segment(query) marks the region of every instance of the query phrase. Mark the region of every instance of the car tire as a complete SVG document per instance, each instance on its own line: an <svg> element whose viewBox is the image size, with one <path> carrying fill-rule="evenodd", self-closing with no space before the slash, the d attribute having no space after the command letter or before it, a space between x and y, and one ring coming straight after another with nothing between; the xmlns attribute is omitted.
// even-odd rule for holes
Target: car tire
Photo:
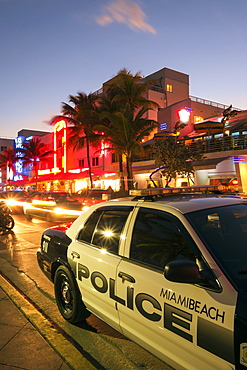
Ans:
<svg viewBox="0 0 247 370"><path fill-rule="evenodd" d="M45 221L48 222L53 222L53 218L51 213L49 212L47 212L45 216Z"/></svg>
<svg viewBox="0 0 247 370"><path fill-rule="evenodd" d="M31 215L27 214L25 214L26 218L28 221L32 221L32 217L33 218Z"/></svg>
<svg viewBox="0 0 247 370"><path fill-rule="evenodd" d="M10 230L13 229L13 228L15 224L14 219L13 220L12 216L8 215L4 218L4 227L6 230Z"/></svg>
<svg viewBox="0 0 247 370"><path fill-rule="evenodd" d="M54 279L54 288L57 305L62 316L69 322L73 324L80 322L84 320L90 315L85 306L83 302L77 285L75 279L69 269L64 266L60 266L56 271Z"/></svg>

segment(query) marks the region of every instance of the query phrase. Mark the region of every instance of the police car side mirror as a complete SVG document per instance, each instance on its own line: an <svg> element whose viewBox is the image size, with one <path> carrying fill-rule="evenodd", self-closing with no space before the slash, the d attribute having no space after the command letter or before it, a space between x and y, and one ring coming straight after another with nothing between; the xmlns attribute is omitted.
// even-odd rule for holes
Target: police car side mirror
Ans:
<svg viewBox="0 0 247 370"><path fill-rule="evenodd" d="M201 275L200 277L199 269L196 263L192 261L185 259L181 260L178 260L170 262L165 266L164 271L164 275L167 280L175 282L186 283L200 283L202 280Z"/></svg>

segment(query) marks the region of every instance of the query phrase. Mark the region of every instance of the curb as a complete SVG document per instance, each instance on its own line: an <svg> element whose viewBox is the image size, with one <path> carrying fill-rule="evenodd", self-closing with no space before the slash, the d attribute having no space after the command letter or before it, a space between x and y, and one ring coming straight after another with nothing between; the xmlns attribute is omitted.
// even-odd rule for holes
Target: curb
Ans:
<svg viewBox="0 0 247 370"><path fill-rule="evenodd" d="M67 339L54 328L50 322L17 290L0 274L0 286L11 300L24 315L33 325L42 336L58 354L72 369L77 370L87 369L88 370L97 370Z"/></svg>

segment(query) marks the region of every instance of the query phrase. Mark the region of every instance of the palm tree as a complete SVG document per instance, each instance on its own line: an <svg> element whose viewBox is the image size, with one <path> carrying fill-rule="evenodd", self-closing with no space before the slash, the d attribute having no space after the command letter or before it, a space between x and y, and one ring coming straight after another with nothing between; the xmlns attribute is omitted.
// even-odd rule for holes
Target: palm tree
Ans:
<svg viewBox="0 0 247 370"><path fill-rule="evenodd" d="M222 125L222 129L224 132L225 126L226 124L231 117L234 117L239 113L241 112L237 110L233 110L232 107L232 105L231 105L223 111L223 116L221 120Z"/></svg>
<svg viewBox="0 0 247 370"><path fill-rule="evenodd" d="M18 149L18 153L19 151L21 155L19 158L23 161L23 165L24 167L31 166L34 171L35 175L35 179L37 180L38 176L38 172L39 164L43 162L47 162L49 160L49 156L55 152L52 150L48 150L46 144L42 142L40 138L38 137L31 137L33 138L28 141L29 142L23 143L23 148ZM36 186L37 188L37 184L36 182Z"/></svg>
<svg viewBox="0 0 247 370"><path fill-rule="evenodd" d="M123 106L127 106L134 110L138 109L140 107L160 107L157 103L146 98L147 92L149 87L156 82L153 80L145 81L141 76L140 72L138 72L134 75L129 71L125 67L118 72L118 73L111 81L108 87L108 91L112 90L114 96L113 100L120 103Z"/></svg>
<svg viewBox="0 0 247 370"><path fill-rule="evenodd" d="M69 95L69 102L73 104L73 106L66 103L62 103L62 112L73 126L71 127L71 131L69 139L69 145L73 146L74 150L81 150L86 144L87 155L87 159L89 171L90 182L91 188L93 187L90 154L90 145L97 146L102 136L94 132L94 125L98 122L96 117L97 107L98 95L91 93L88 95L84 93L79 93L75 96Z"/></svg>
<svg viewBox="0 0 247 370"><path fill-rule="evenodd" d="M6 177L7 181L10 181L11 179L11 172L15 172L15 162L19 161L18 160L15 151L12 147L8 146L6 150L5 148L3 151L4 152L0 154L0 168L6 168Z"/></svg>
<svg viewBox="0 0 247 370"><path fill-rule="evenodd" d="M128 184L128 190L133 189L133 176L132 167L134 154L142 154L144 151L142 144L143 139L151 133L157 125L156 122L143 117L150 108L143 107L135 114L133 110L128 106L124 111L112 112L104 112L103 116L104 118L104 123L100 125L96 125L95 128L104 132L105 134L105 141L110 143L112 148L115 152L126 157L126 161Z"/></svg>
<svg viewBox="0 0 247 370"><path fill-rule="evenodd" d="M100 128L99 129L99 130L103 131L103 137L104 135L105 128L110 126L110 122L111 122L108 117L110 115L116 112L122 111L121 110L121 104L120 104L114 99L116 94L115 89L111 88L113 89L108 88L102 95L100 99L100 104L98 116L100 121L103 122L104 127L100 124L95 126ZM123 171L124 173L123 164L122 151L115 146L114 147L110 146L107 151L111 151L117 154L119 166L120 189L120 191L124 193L125 191L125 185ZM113 129L112 134L114 134L114 130Z"/></svg>
<svg viewBox="0 0 247 370"><path fill-rule="evenodd" d="M142 140L150 134L158 124L152 120L147 119L147 114L150 109L160 106L156 103L146 98L148 88L155 81L149 81L145 82L140 75L140 71L133 76L128 70L124 68L111 80L111 83L105 86L105 93L101 100L100 115L103 125L96 125L97 129L103 131L107 137L105 140L112 144L112 149L119 155L119 171L122 172L122 155L126 155L126 160L128 180L128 187L130 190L133 186L133 176L132 169L133 155L142 153L143 149L141 145ZM124 191L124 181L120 177L120 182Z"/></svg>

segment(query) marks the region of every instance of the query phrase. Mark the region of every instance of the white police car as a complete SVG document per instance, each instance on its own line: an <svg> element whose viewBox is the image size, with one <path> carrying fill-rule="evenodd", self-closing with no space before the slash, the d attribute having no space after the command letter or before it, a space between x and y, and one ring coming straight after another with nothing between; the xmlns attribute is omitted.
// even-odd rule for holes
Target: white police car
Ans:
<svg viewBox="0 0 247 370"><path fill-rule="evenodd" d="M40 250L37 255L39 264L44 273L54 282L57 305L64 318L73 324L87 317L88 310L143 347L176 369L244 369L247 365L247 202L239 197L195 194L198 189L194 187L185 189L195 193L183 194L184 189L176 190L177 194L152 195L152 191L162 193L161 189L146 189L146 196L139 196L131 199L115 200L95 205L85 212L67 229L61 226L48 229L43 233Z"/></svg>

